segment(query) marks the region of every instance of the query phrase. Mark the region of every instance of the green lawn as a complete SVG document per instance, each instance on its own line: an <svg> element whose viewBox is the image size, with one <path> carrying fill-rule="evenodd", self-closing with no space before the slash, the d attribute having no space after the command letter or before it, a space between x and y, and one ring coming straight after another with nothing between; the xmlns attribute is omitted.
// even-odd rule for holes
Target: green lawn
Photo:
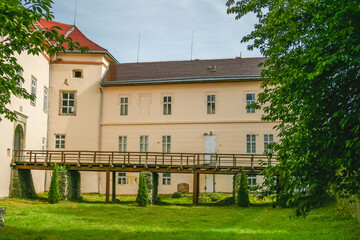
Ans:
<svg viewBox="0 0 360 240"><path fill-rule="evenodd" d="M335 206L315 210L306 218L295 219L289 217L292 210L278 207L274 209L270 203L255 203L252 207L245 209L229 206L222 206L225 201L220 201L212 205L191 206L191 194L179 199L173 199L169 196L161 196L161 205L156 205L143 208L136 206L134 202L135 196L119 196L121 204L103 204L104 196L92 195L84 195L84 202L79 203L69 202L63 202L53 205L48 204L44 199L36 200L6 199L0 200L0 206L7 206L7 212L5 220L6 227L0 230L0 239L158 239L278 239L360 239L360 232L359 227L354 220L346 218L339 214Z"/></svg>

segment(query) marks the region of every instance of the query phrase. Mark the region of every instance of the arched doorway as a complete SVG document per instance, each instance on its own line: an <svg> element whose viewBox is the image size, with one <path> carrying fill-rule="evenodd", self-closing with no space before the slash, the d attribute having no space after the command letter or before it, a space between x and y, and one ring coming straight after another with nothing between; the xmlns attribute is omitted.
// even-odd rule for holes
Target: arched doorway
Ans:
<svg viewBox="0 0 360 240"><path fill-rule="evenodd" d="M23 150L24 142L24 134L23 127L19 124L18 124L15 129L14 140L14 150ZM17 159L15 160L20 161L21 159L21 154L17 154Z"/></svg>

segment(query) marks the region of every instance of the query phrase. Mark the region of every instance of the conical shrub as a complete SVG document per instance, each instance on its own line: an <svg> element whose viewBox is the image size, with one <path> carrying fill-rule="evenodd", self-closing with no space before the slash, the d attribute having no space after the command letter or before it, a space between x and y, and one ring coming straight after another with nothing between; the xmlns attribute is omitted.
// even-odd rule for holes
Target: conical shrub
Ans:
<svg viewBox="0 0 360 240"><path fill-rule="evenodd" d="M52 175L49 192L48 195L48 201L51 205L52 204L56 203L60 201L60 196L58 178L58 167L55 163L54 165L54 169Z"/></svg>
<svg viewBox="0 0 360 240"><path fill-rule="evenodd" d="M250 204L248 189L248 184L246 175L244 171L244 169L242 169L241 173L239 190L238 195L238 206L243 207L248 207Z"/></svg>
<svg viewBox="0 0 360 240"><path fill-rule="evenodd" d="M149 202L148 197L147 187L145 175L142 173L141 172L139 180L139 184L137 196L136 201L137 202L139 206L145 207Z"/></svg>

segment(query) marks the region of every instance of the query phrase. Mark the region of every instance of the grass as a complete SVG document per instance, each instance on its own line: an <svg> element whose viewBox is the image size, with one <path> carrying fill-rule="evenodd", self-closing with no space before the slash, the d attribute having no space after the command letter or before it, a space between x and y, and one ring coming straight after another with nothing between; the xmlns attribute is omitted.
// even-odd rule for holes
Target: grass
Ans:
<svg viewBox="0 0 360 240"><path fill-rule="evenodd" d="M38 200L6 199L0 200L0 206L7 206L7 212L5 220L6 227L0 230L0 239L158 239L278 239L360 239L359 227L354 220L347 218L340 214L335 205L313 210L307 218L288 218L293 210L277 207L273 209L270 200L259 202L252 198L252 206L245 209L232 206L226 206L228 195L222 194L222 199L217 201L196 206L191 206L192 196L188 195L178 199L172 199L170 195L161 195L161 205L154 205L142 208L135 205L135 196L118 196L121 202L120 204L104 204L105 197L102 195L88 194L83 197L84 202L63 202L53 205L47 203L45 194Z"/></svg>

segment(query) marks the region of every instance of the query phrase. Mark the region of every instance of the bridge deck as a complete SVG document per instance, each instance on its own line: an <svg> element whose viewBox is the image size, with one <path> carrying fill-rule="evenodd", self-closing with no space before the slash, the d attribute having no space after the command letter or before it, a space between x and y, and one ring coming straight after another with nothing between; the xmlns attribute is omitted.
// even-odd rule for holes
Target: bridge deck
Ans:
<svg viewBox="0 0 360 240"><path fill-rule="evenodd" d="M83 171L106 171L110 168L110 171L141 171L146 169L146 171L191 173L198 170L202 173L216 173L233 174L244 168L247 172L252 171L260 172L267 166L277 164L276 160L264 154L218 154L196 153L172 153L150 152L129 152L93 151L52 151L30 150L13 150L12 166L19 168L36 169L52 169L52 164L55 163L68 166L71 169Z"/></svg>
<svg viewBox="0 0 360 240"><path fill-rule="evenodd" d="M23 169L49 170L53 169L53 163L67 166L69 170L86 171L106 171L106 203L109 203L110 187L110 172L113 172L113 186L115 186L115 172L139 172L143 171L156 172L185 173L189 173L193 174L193 203L197 205L199 192L199 174L238 174L243 167L247 174L260 174L267 166L276 165L277 161L269 156L261 154L219 154L197 153L178 153L142 152L126 152L94 151L52 151L30 150L14 150L11 164L14 168ZM113 187L113 197L115 196L115 188Z"/></svg>

